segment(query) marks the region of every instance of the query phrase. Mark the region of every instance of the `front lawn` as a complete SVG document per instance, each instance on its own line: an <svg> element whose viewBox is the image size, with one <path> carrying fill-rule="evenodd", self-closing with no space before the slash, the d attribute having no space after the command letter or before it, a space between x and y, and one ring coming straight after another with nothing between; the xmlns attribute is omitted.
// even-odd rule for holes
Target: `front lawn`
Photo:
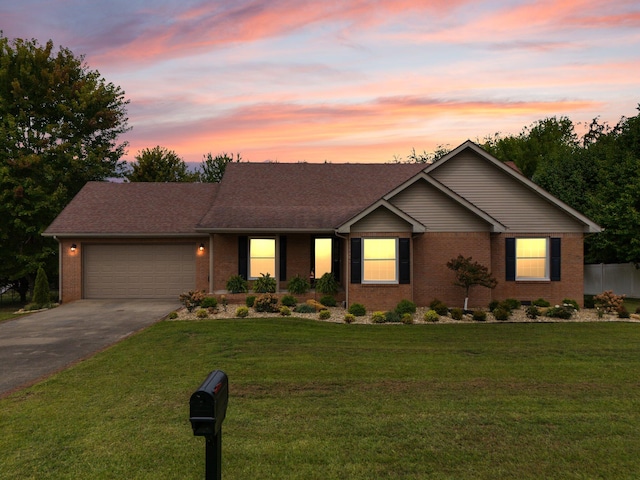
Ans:
<svg viewBox="0 0 640 480"><path fill-rule="evenodd" d="M189 418L189 396L212 369L223 369L229 376L230 401L223 432L223 477L227 479L423 479L427 478L484 479L509 478L531 479L640 478L640 395L637 384L640 367L640 325L634 323L383 325L347 325L295 319L252 319L163 322L37 385L0 400L0 460L1 478L204 478L204 438L192 436Z"/></svg>

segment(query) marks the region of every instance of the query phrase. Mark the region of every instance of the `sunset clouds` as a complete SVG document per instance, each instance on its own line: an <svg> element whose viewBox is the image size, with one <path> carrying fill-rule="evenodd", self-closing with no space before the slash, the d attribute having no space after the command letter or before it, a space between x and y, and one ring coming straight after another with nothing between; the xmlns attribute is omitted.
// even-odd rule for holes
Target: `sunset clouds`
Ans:
<svg viewBox="0 0 640 480"><path fill-rule="evenodd" d="M640 93L640 6L634 1L429 1L388 1L310 2L298 0L190 1L113 0L109 2L23 0L0 8L0 27L6 37L37 38L85 55L87 65L124 90L130 102L129 160L141 149L160 145L176 151L187 161L200 161L205 153L240 152L245 160L386 162L397 156L406 156L412 149L429 151L440 145L456 146L468 138L479 139L497 132L516 133L532 122L550 116L568 116L575 122L587 122L596 116L615 124L622 115L635 115Z"/></svg>

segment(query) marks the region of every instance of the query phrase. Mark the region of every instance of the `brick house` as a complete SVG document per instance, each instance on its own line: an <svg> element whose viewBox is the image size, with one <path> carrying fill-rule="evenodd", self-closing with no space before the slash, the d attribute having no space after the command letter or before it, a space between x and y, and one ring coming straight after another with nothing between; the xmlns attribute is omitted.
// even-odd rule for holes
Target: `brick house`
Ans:
<svg viewBox="0 0 640 480"><path fill-rule="evenodd" d="M488 266L499 282L494 291L475 286L470 293L469 306L486 306L491 299L515 298L524 301L542 297L555 304L565 297L583 301L583 239L586 234L599 232L601 228L468 140L434 164L329 164L229 163L221 184L133 183L89 182L43 233L59 241L61 301L67 302L83 298L171 298L186 290L199 289L218 294L224 293L229 276L239 274L251 281L267 271L277 280L280 291L286 291L287 280L296 275L319 278L324 272L332 272L342 287L340 298L348 303L362 303L370 310L392 309L403 298L425 306L436 297L451 306L462 306L465 291L453 285L453 274L445 263L461 254Z"/></svg>

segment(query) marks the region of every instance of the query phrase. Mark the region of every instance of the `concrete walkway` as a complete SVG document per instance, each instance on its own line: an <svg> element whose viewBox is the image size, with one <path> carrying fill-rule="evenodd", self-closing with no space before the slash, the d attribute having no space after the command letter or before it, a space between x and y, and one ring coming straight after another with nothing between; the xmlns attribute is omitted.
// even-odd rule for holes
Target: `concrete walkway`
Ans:
<svg viewBox="0 0 640 480"><path fill-rule="evenodd" d="M83 300L66 304L50 310L27 315L16 319L0 323L0 397L8 393L30 385L80 360L87 358L130 335L162 319L171 311L180 307L178 301L156 300Z"/></svg>

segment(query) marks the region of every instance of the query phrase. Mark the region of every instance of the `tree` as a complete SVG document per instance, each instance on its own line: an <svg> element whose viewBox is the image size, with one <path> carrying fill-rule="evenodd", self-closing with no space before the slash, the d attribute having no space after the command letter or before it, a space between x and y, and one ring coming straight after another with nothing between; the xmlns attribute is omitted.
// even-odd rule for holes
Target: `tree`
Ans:
<svg viewBox="0 0 640 480"><path fill-rule="evenodd" d="M126 179L130 182L193 182L198 180L199 176L198 172L189 172L186 163L173 151L160 146L157 146L152 149L146 149L139 151L135 158L136 162L132 164L129 171L125 173Z"/></svg>
<svg viewBox="0 0 640 480"><path fill-rule="evenodd" d="M234 161L233 154L230 156L225 152L215 157L213 157L211 153L206 154L201 165L200 181L207 183L220 183L228 164ZM236 154L235 162L241 162L241 157L240 152Z"/></svg>
<svg viewBox="0 0 640 480"><path fill-rule="evenodd" d="M465 257L460 255L446 263L447 267L455 272L455 279L453 284L461 287L465 289L465 294L464 309L467 310L469 293L471 287L477 285L492 289L496 287L497 281L489 271L487 267L480 264L478 262L472 261L472 257Z"/></svg>
<svg viewBox="0 0 640 480"><path fill-rule="evenodd" d="M42 308L50 306L50 293L48 280L44 270L41 266L37 272L33 293L32 302L34 309Z"/></svg>
<svg viewBox="0 0 640 480"><path fill-rule="evenodd" d="M22 301L26 301L27 287L33 283L35 273L42 264L51 274L57 270L55 241L40 235L87 181L117 176L126 144L117 142L117 137L128 130L124 91L101 78L99 72L88 69L82 56L77 57L68 49L60 48L57 54L51 41L42 46L35 40L9 40L0 33L0 245L0 279L18 286Z"/></svg>
<svg viewBox="0 0 640 480"><path fill-rule="evenodd" d="M398 156L394 156L393 163L417 163L430 164L435 162L448 154L451 150L448 145L439 145L432 153L427 153L425 149L421 154L416 152L415 148L412 148L411 152L408 156L406 160Z"/></svg>

